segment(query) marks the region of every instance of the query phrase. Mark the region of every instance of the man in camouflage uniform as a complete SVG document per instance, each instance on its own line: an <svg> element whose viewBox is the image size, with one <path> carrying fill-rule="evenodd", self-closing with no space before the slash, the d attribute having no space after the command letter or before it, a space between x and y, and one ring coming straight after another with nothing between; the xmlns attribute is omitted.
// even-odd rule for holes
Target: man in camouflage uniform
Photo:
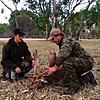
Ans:
<svg viewBox="0 0 100 100"><path fill-rule="evenodd" d="M94 76L91 71L93 66L94 62L93 58L80 46L80 44L71 38L64 38L64 36L60 30L58 29L52 29L50 33L50 37L47 39L55 43L59 46L59 52L57 56L56 55L55 65L53 66L49 66L47 70L47 76L43 77L49 82L47 83L53 83L54 80L56 83L60 81L60 80L64 81L62 82L70 88L65 89L65 94L73 94L77 92L79 90L80 86L80 80L83 80L84 79L83 76L86 77L91 84L96 85L97 83L95 79L94 80ZM87 72L87 74L83 75L83 74Z"/></svg>

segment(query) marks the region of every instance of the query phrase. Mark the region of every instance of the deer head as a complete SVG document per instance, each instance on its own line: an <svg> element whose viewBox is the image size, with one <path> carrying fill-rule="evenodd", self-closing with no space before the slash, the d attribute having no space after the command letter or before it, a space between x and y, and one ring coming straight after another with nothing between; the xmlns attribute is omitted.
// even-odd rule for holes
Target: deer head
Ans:
<svg viewBox="0 0 100 100"><path fill-rule="evenodd" d="M46 72L45 71L39 75L37 76L36 77L36 72L37 68L41 66L43 64L39 62L41 61L40 60L37 49L35 49L35 51L33 53L34 62L32 63L34 63L33 70L33 78L34 76L33 80L36 81L37 79L37 82L40 78L41 80L41 78ZM47 66L53 67L55 64L56 54L54 50L50 50L48 54L48 65Z"/></svg>

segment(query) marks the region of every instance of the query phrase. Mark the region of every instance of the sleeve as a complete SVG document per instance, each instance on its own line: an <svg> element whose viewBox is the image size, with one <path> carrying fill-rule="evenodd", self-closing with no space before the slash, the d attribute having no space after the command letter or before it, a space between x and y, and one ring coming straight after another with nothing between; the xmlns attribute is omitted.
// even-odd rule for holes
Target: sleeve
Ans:
<svg viewBox="0 0 100 100"><path fill-rule="evenodd" d="M14 69L18 66L17 65L13 63L9 60L9 56L10 52L9 50L10 50L9 46L5 45L4 44L2 51L2 56L1 65L6 68L13 69Z"/></svg>
<svg viewBox="0 0 100 100"><path fill-rule="evenodd" d="M32 62L32 57L28 47L26 43L25 44L25 54L24 58L25 56L25 61L26 61L30 63Z"/></svg>
<svg viewBox="0 0 100 100"><path fill-rule="evenodd" d="M67 40L66 39L61 47L61 49L60 49L55 62L56 65L59 66L67 59L67 56L68 58L70 54L71 54L73 46L73 41Z"/></svg>

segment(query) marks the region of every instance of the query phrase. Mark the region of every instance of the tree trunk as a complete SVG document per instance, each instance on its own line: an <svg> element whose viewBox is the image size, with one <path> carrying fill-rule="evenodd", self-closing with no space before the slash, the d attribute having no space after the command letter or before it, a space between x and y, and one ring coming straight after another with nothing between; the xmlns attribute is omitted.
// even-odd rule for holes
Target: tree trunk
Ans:
<svg viewBox="0 0 100 100"><path fill-rule="evenodd" d="M56 19L55 16L55 12L56 0L53 0L53 7L52 20L52 28L55 28Z"/></svg>
<svg viewBox="0 0 100 100"><path fill-rule="evenodd" d="M15 4L14 2L15 8L15 14L14 12L15 16L15 20L16 28L20 28L19 27L17 19L17 3Z"/></svg>
<svg viewBox="0 0 100 100"><path fill-rule="evenodd" d="M46 34L45 32L46 41L48 38L48 34L49 36L48 31L48 26L46 22Z"/></svg>

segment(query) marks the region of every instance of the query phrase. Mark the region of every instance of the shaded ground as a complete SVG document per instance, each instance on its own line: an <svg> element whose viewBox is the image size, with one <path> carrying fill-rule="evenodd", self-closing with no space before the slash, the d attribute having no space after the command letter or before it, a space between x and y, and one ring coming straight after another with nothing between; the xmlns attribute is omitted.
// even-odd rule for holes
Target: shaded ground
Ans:
<svg viewBox="0 0 100 100"><path fill-rule="evenodd" d="M98 95L99 97L98 88L99 90L99 86L94 87L90 85L86 85L84 88L82 87L79 92L72 96L66 95L61 95L63 92L63 88L59 86L48 86L41 89L37 90L36 85L38 84L32 84L32 74L33 76L32 70L31 72L27 74L27 79L25 78L16 83L12 84L6 81L0 80L0 100L99 100ZM38 68L37 69L37 74L41 73L42 68L44 68L47 63L47 56L48 52L50 49L54 49L57 53L58 52L58 48L55 44L45 41L47 42L40 40L42 41L31 41L27 40L27 42L29 46L30 51L33 52L35 48L36 50L37 48L39 55L40 60L41 58L42 66ZM95 61L95 64L93 68L93 72L95 76L95 78L98 82L98 73L100 73L100 69L99 71L98 67L100 64L100 62L98 62L99 55L98 54L98 40L81 40L80 42L83 47L92 55ZM0 61L1 59L1 53L2 47L5 41L1 41L0 44ZM0 77L1 75L2 69L0 66Z"/></svg>

